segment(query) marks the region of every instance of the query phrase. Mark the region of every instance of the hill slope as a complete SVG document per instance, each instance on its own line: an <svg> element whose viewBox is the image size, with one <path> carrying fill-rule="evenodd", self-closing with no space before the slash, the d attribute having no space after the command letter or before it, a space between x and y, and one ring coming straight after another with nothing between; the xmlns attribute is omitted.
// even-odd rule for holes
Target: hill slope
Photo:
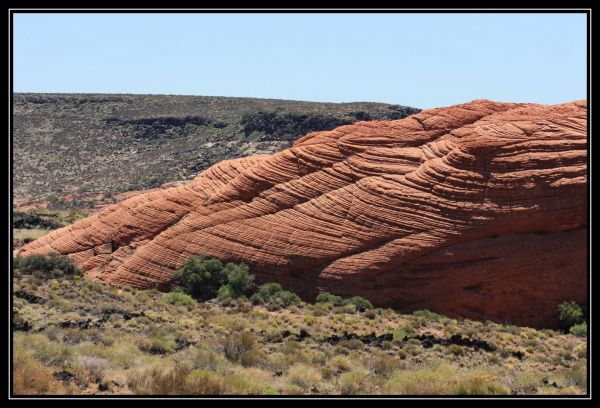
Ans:
<svg viewBox="0 0 600 408"><path fill-rule="evenodd" d="M248 262L260 281L276 281L309 299L323 289L343 295L360 295L376 303L402 310L429 309L454 316L540 326L556 324L556 305L569 299L586 302L586 106L584 101L552 106L476 101L455 107L427 110L403 120L359 123L305 136L292 148L273 155L225 161L208 169L187 185L133 197L63 229L59 229L22 248L22 255L57 251L71 256L89 276L119 285L168 288L172 273L191 255L206 253L220 259Z"/></svg>
<svg viewBox="0 0 600 408"><path fill-rule="evenodd" d="M16 199L29 200L71 194L118 192L156 187L166 181L187 179L221 160L262 153L271 153L290 147L295 138L314 130L329 130L341 125L369 119L398 119L419 111L405 106L371 103L348 103L340 104L246 98L152 95L74 94L14 94L13 114L14 192Z"/></svg>

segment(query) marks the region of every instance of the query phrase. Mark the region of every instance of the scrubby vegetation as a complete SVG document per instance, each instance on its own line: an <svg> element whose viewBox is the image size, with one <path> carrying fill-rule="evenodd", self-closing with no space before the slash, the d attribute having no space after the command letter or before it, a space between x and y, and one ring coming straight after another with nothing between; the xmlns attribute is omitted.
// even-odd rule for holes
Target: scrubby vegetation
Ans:
<svg viewBox="0 0 600 408"><path fill-rule="evenodd" d="M227 283L220 287L218 293L219 299L236 299L250 292L254 287L254 275L250 274L248 266L244 264L239 264L229 263L223 268L227 276Z"/></svg>
<svg viewBox="0 0 600 408"><path fill-rule="evenodd" d="M157 95L45 94L29 94L15 93L13 97L13 145L14 161L13 190L16 199L25 200L42 197L53 198L53 207L65 209L79 200L65 199L71 195L79 196L89 192L102 193L109 191L116 193L155 187L166 181L189 179L213 164L223 160L260 153L274 153L290 146L297 137L314 130L329 130L341 124L353 123L359 120L397 119L416 113L418 109L378 103L347 103L341 104L247 98Z"/></svg>
<svg viewBox="0 0 600 408"><path fill-rule="evenodd" d="M316 301L318 303L330 303L336 306L342 306L353 305L358 311L363 312L368 309L373 308L373 305L367 300L359 296L355 296L348 298L344 298L340 296L337 296L327 292L322 292L317 296Z"/></svg>
<svg viewBox="0 0 600 408"><path fill-rule="evenodd" d="M55 229L72 223L90 214L89 210L83 207L83 203L80 207L63 210L43 208L30 209L26 211L17 210L13 209L12 217L13 239L13 248L17 248L43 236Z"/></svg>
<svg viewBox="0 0 600 408"><path fill-rule="evenodd" d="M44 217L40 214L28 212L14 212L13 214L12 225L14 229L55 229L64 226L63 224L57 222Z"/></svg>
<svg viewBox="0 0 600 408"><path fill-rule="evenodd" d="M315 304L294 300L278 284L265 284L256 289L255 301L260 295L261 302L252 302L245 296L200 302L180 291L168 293L113 287L66 272L57 277L45 273L39 278L20 269L13 278L13 390L15 394L89 394L208 395L237 394L268 395L310 394L444 394L477 395L530 394L539 395L581 395L587 392L587 339L574 334L450 318L426 311L403 315L390 309L370 308L361 313L355 305L339 303L333 295L324 294ZM41 262L43 270L52 270L56 264L48 258ZM245 275L246 268L236 265L234 276ZM20 259L18 268L39 263ZM271 307L275 303L284 302L288 298L288 306Z"/></svg>
<svg viewBox="0 0 600 408"><path fill-rule="evenodd" d="M582 323L573 325L569 330L570 332L571 333L577 336L584 337L587 335L587 324L588 323L584 322Z"/></svg>
<svg viewBox="0 0 600 408"><path fill-rule="evenodd" d="M267 112L262 111L252 114L249 113L242 116L241 120L246 136L250 135L254 132L260 132L265 135L260 140L283 140L292 141L312 131L330 130L340 126L350 124L355 121L350 118L337 118L329 115L313 114L298 114L287 112L279 112L275 111Z"/></svg>
<svg viewBox="0 0 600 408"><path fill-rule="evenodd" d="M14 272L18 277L20 274L27 275L32 275L37 278L59 277L65 275L75 275L81 272L72 264L68 257L56 254L51 254L49 255L34 255L26 257L16 257L13 261L13 268Z"/></svg>
<svg viewBox="0 0 600 408"><path fill-rule="evenodd" d="M268 309L275 310L283 307L287 307L291 305L295 305L301 302L300 298L295 294L289 291L284 290L279 283L268 283L261 286L258 291L250 299L253 304L262 305L267 305Z"/></svg>
<svg viewBox="0 0 600 408"><path fill-rule="evenodd" d="M192 297L184 293L177 291L176 291L166 294L164 299L166 303L173 305L180 305L184 306L193 304L196 301Z"/></svg>
<svg viewBox="0 0 600 408"><path fill-rule="evenodd" d="M581 326L574 329L577 331L581 331L583 327L580 325L584 324L584 313L582 309L575 301L571 301L561 303L558 307L559 317L560 324L564 330L569 330L575 326ZM587 325L586 327L585 327L587 332Z"/></svg>
<svg viewBox="0 0 600 408"><path fill-rule="evenodd" d="M247 265L243 264L228 263L224 265L219 259L211 258L202 255L197 257L192 257L187 260L183 267L177 270L174 275L174 280L178 285L178 289L201 301L211 299L217 296L221 299L236 298L248 293L254 287L254 276L250 274Z"/></svg>

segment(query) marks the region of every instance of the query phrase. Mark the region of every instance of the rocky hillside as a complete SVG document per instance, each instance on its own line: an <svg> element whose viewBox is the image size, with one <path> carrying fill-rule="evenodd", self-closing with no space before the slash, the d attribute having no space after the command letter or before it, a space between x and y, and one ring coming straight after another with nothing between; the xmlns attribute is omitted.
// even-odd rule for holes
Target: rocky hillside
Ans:
<svg viewBox="0 0 600 408"><path fill-rule="evenodd" d="M20 252L24 255L57 251L71 256L87 275L118 285L168 288L173 273L189 256L204 253L225 260L243 261L251 265L259 282L276 281L309 299L324 290L342 295L361 295L377 305L408 311L425 308L449 315L543 327L556 324L556 305L570 299L586 303L586 265L587 107L583 100L559 105L508 104L481 100L453 107L427 110L402 120L360 123L310 134L296 141L294 147L272 155L229 160L215 165L184 186L139 195L26 245Z"/></svg>
<svg viewBox="0 0 600 408"><path fill-rule="evenodd" d="M289 147L296 138L311 131L332 129L338 126L362 120L402 118L419 110L403 106L374 103L350 103L340 104L245 98L150 95L68 94L15 94L13 100L13 190L16 200L56 199L65 195L106 194L156 187L167 181L188 179L221 160L279 151Z"/></svg>

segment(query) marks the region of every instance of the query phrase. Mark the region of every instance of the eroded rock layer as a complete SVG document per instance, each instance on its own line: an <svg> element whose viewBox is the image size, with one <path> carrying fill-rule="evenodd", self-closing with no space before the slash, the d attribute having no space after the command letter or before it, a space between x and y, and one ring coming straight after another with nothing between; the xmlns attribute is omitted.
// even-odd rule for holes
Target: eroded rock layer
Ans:
<svg viewBox="0 0 600 408"><path fill-rule="evenodd" d="M428 110L401 120L364 122L306 135L289 149L273 155L224 161L203 172L188 185L136 196L77 223L55 231L24 247L20 254L57 252L70 255L87 275L110 283L144 288L168 286L173 272L190 256L203 253L226 260L248 262L260 282L276 281L308 298L324 290L344 295L361 295L380 305L408 311L424 307L448 315L540 326L555 325L557 303L567 300L586 301L587 106L584 100L558 105L513 104L479 100L462 105Z"/></svg>

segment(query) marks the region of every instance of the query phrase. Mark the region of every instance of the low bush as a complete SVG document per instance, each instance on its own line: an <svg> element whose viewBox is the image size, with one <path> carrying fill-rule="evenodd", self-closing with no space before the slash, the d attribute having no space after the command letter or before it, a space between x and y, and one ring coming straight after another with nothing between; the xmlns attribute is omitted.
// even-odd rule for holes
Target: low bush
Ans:
<svg viewBox="0 0 600 408"><path fill-rule="evenodd" d="M295 294L289 291L283 290L280 284L276 283L267 283L260 286L259 290L250 299L253 304L265 304L275 306L274 308L287 307L293 304L296 305L301 302L300 298Z"/></svg>
<svg viewBox="0 0 600 408"><path fill-rule="evenodd" d="M374 355L370 355L367 361L367 365L372 372L377 375L381 375L387 377L393 373L399 366L399 360L395 359L384 353L375 353Z"/></svg>
<svg viewBox="0 0 600 408"><path fill-rule="evenodd" d="M347 358L342 356L337 356L330 360L330 366L340 372L344 371L348 371L352 369L352 365L351 361Z"/></svg>
<svg viewBox="0 0 600 408"><path fill-rule="evenodd" d="M217 293L217 297L218 299L223 301L227 300L228 301L234 298L234 293L230 285L227 284L220 287Z"/></svg>
<svg viewBox="0 0 600 408"><path fill-rule="evenodd" d="M138 348L142 351L149 353L149 354L160 355L168 354L173 352L176 346L174 339L169 337L157 336L150 336L149 338L143 337L137 340L137 344Z"/></svg>
<svg viewBox="0 0 600 408"><path fill-rule="evenodd" d="M583 323L574 325L569 329L570 333L576 336L581 337L586 337L587 335L587 324L588 323L584 322Z"/></svg>
<svg viewBox="0 0 600 408"><path fill-rule="evenodd" d="M175 282L180 290L186 293L196 299L203 301L217 297L222 300L229 299L235 299L247 294L254 286L254 275L250 274L248 266L244 264L227 263L225 266L219 259L211 258L201 255L202 256L192 257L187 260L183 267L177 270L173 276Z"/></svg>
<svg viewBox="0 0 600 408"><path fill-rule="evenodd" d="M425 309L426 310L418 310L413 312L413 316L421 317L427 320L432 321L439 322L443 317L443 316Z"/></svg>
<svg viewBox="0 0 600 408"><path fill-rule="evenodd" d="M465 353L463 348L459 345L455 344L452 344L448 346L446 350L446 353L449 354L456 356L463 356Z"/></svg>
<svg viewBox="0 0 600 408"><path fill-rule="evenodd" d="M179 306L180 305L185 306L190 305L196 303L194 299L190 296L186 294L181 292L176 291L167 294L164 296L164 300L166 303Z"/></svg>
<svg viewBox="0 0 600 408"><path fill-rule="evenodd" d="M310 366L301 363L297 363L290 367L287 376L289 382L301 388L305 392L310 392L316 387L320 385L322 381L322 376L320 372L316 369Z"/></svg>
<svg viewBox="0 0 600 408"><path fill-rule="evenodd" d="M196 299L203 301L214 298L217 294L217 292L221 286L227 283L227 274L225 273L223 264L219 259L207 258L206 256L190 257L182 268L178 269L173 276L176 283L180 286L183 291Z"/></svg>
<svg viewBox="0 0 600 408"><path fill-rule="evenodd" d="M316 303L330 303L337 307L353 305L357 311L364 312L365 310L373 308L373 305L367 300L359 296L354 296L350 298L345 298L338 296L332 294L328 292L323 292L318 295L316 299Z"/></svg>
<svg viewBox="0 0 600 408"><path fill-rule="evenodd" d="M331 303L335 306L342 306L345 304L343 298L339 296L334 295L328 292L323 292L318 295L316 299L316 303Z"/></svg>
<svg viewBox="0 0 600 408"><path fill-rule="evenodd" d="M239 264L229 263L225 265L224 270L227 276L228 283L225 285L232 298L238 298L248 293L254 286L254 275L250 274L249 267L245 264Z"/></svg>
<svg viewBox="0 0 600 408"><path fill-rule="evenodd" d="M235 333L225 338L222 345L224 354L227 359L233 362L239 362L243 359L245 355L254 351L256 347L256 342L254 337L248 331L244 331L241 333Z"/></svg>
<svg viewBox="0 0 600 408"><path fill-rule="evenodd" d="M367 300L359 296L354 296L348 300L348 304L353 305L355 306L357 311L362 312L363 312L367 309L369 309L373 308L373 305Z"/></svg>
<svg viewBox="0 0 600 408"><path fill-rule="evenodd" d="M368 373L361 369L356 370L352 371L342 374L339 379L340 392L342 395L363 394L368 390L365 389L367 384Z"/></svg>
<svg viewBox="0 0 600 408"><path fill-rule="evenodd" d="M573 301L560 303L558 307L559 319L561 326L564 330L568 330L573 326L583 323L584 319L583 309L576 303Z"/></svg>
<svg viewBox="0 0 600 408"><path fill-rule="evenodd" d="M360 350L364 348L364 344L361 340L355 339L351 339L347 340L342 340L337 344L341 347L347 348L349 350Z"/></svg>
<svg viewBox="0 0 600 408"><path fill-rule="evenodd" d="M49 255L33 255L25 257L16 256L13 260L13 269L24 275L35 275L37 278L44 279L60 277L65 275L69 276L81 274L79 270L76 266L75 267L68 257L57 254L51 254Z"/></svg>

